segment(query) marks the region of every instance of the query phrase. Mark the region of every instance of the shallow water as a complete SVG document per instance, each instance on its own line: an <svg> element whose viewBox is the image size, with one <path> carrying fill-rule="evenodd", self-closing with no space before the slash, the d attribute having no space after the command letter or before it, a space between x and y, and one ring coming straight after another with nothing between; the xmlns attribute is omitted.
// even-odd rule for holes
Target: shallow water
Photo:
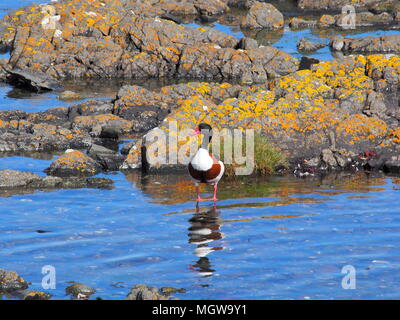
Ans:
<svg viewBox="0 0 400 320"><path fill-rule="evenodd" d="M0 268L15 270L27 280L32 282L31 289L41 289L42 267L49 264L56 268L57 286L55 290L47 290L57 299L66 299L65 290L70 281L79 281L96 288L98 296L109 299L124 299L134 284L145 283L149 285L185 288L188 292L174 295L182 299L399 299L400 261L399 237L400 225L400 210L397 205L400 197L400 178L360 174L302 180L291 177L246 178L235 181L223 180L219 189L220 200L215 208L207 201L197 210L194 200L194 188L186 175L142 176L135 174L110 173L99 175L115 180L115 188L111 190L80 189L20 194L0 198ZM31 112L68 104L58 100L55 92L42 95L10 92L12 87L4 85L0 87L0 110L19 109ZM0 168L31 171L44 176L43 170L52 162L52 156L44 155L36 158L32 157L0 157ZM96 87L76 89L86 98L111 98L121 85L107 86L98 82ZM345 264L356 267L356 290L344 290L341 285L344 274L340 272ZM295 44L294 37L307 35L310 31L288 32L274 45L290 52ZM16 8L22 4L8 1L1 3L0 8ZM328 57L329 53L320 50L321 58ZM81 85L67 84L73 89Z"/></svg>
<svg viewBox="0 0 400 320"><path fill-rule="evenodd" d="M266 179L243 179L233 182L226 180L221 183L218 204L214 209L211 203L204 203L197 211L194 200L194 189L186 175L173 175L146 177L118 174L103 175L115 180L114 190L63 190L11 196L0 198L0 258L2 268L15 270L32 283L32 288L39 290L42 278L41 269L45 264L55 266L57 274L57 289L49 291L58 299L66 299L64 291L70 280L82 282L97 288L96 296L112 299L124 299L131 286L138 283L160 286L182 287L188 291L184 294L176 294L182 299L375 299L400 298L397 286L399 280L400 254L398 247L400 224L400 210L394 205L400 197L400 178L368 177L363 174L355 176L309 180L277 177ZM40 174L52 161L16 157L0 159L0 167L32 171ZM350 264L356 268L357 290L344 290L341 286L342 277L341 268Z"/></svg>

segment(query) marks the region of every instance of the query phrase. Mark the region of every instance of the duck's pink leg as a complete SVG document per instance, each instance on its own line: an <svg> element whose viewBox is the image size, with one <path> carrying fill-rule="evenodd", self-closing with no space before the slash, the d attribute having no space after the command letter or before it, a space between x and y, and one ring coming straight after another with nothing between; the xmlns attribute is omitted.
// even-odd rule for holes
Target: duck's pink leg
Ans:
<svg viewBox="0 0 400 320"><path fill-rule="evenodd" d="M218 183L214 184L214 195L212 200L215 202L218 201L217 196L216 198L217 192L217 184Z"/></svg>
<svg viewBox="0 0 400 320"><path fill-rule="evenodd" d="M206 199L202 199L200 195L199 185L197 183L196 186L197 198L197 202L206 201Z"/></svg>

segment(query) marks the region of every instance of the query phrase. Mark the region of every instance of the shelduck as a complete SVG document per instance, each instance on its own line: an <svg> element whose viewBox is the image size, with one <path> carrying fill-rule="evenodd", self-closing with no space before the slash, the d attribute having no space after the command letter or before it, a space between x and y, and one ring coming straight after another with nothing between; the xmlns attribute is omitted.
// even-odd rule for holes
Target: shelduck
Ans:
<svg viewBox="0 0 400 320"><path fill-rule="evenodd" d="M189 173L195 182L198 203L201 201L212 200L215 202L218 200L216 196L217 192L217 185L224 173L225 169L223 162L216 159L213 155L209 153L208 146L211 141L212 137L212 127L208 124L202 123L197 126L191 136L203 134L203 140L201 146L191 160L188 166ZM199 188L200 183L210 184L214 186L214 195L212 199L202 199L200 195Z"/></svg>

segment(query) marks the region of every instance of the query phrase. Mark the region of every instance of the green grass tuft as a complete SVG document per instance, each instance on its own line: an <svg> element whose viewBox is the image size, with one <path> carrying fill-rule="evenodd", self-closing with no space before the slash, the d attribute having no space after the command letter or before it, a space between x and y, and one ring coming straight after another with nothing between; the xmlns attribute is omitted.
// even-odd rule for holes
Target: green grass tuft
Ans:
<svg viewBox="0 0 400 320"><path fill-rule="evenodd" d="M255 134L254 139L254 162L255 166L254 169L253 174L264 175L270 175L275 174L278 167L288 167L287 159L285 155L282 151L275 147L268 141L266 137L260 134ZM231 164L225 164L225 176L231 177L235 176L235 169L245 165L239 165L235 163ZM220 148L221 150L220 155L220 159L224 162L224 141L222 138ZM244 154L246 147L245 142L242 148Z"/></svg>

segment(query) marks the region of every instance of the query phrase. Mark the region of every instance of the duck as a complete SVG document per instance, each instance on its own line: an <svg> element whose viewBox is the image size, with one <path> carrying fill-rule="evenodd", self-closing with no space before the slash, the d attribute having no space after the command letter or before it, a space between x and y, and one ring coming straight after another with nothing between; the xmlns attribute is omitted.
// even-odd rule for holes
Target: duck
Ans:
<svg viewBox="0 0 400 320"><path fill-rule="evenodd" d="M206 123L200 123L194 130L190 136L196 136L203 134L202 144L190 161L188 165L188 170L191 177L194 180L197 194L197 202L211 200L215 202L218 200L217 195L218 183L224 174L225 168L224 163L216 158L216 157L209 153L208 148L212 138L212 127ZM214 194L212 199L205 199L201 198L199 187L200 182L214 186Z"/></svg>

